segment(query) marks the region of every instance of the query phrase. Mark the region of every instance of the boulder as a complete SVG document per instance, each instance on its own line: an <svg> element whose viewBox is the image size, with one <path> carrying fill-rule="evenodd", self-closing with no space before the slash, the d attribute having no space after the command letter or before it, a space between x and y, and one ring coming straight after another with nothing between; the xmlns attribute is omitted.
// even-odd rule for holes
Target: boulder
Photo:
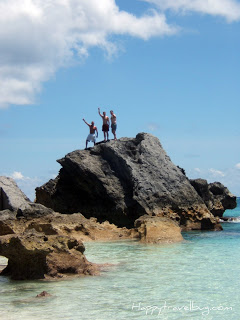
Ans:
<svg viewBox="0 0 240 320"><path fill-rule="evenodd" d="M97 266L87 261L87 260L83 253L85 249L83 243L80 241L68 236L52 235L47 236L39 233L34 230L30 230L18 235L6 235L0 237L0 255L8 258L8 264L1 274L9 276L13 279L19 280L32 279L37 279L60 278L66 275L90 275L97 274L98 270Z"/></svg>
<svg viewBox="0 0 240 320"><path fill-rule="evenodd" d="M12 178L1 176L0 179L0 217L3 216L6 218L6 213L10 218L24 217L29 216L34 217L51 214L53 210L44 206L40 204L31 202L23 192L19 188L16 183Z"/></svg>
<svg viewBox="0 0 240 320"><path fill-rule="evenodd" d="M220 182L216 182L208 184L207 180L201 179L192 179L194 180L190 180L190 181L192 185L203 200L207 207L213 215L218 217L222 217L226 209L232 209L236 208L237 204L237 197L230 193L230 192L227 187L226 187L222 184Z"/></svg>
<svg viewBox="0 0 240 320"><path fill-rule="evenodd" d="M16 211L19 209L23 210L29 207L30 200L26 197L26 196L18 187L16 183L13 179L9 177L1 176L0 179L0 211L3 210L8 209L12 211Z"/></svg>
<svg viewBox="0 0 240 320"><path fill-rule="evenodd" d="M193 187L181 168L174 165L162 147L158 138L146 133L140 133L134 138L122 138L116 141L98 144L93 148L85 150L77 150L68 154L58 161L62 167L57 178L36 189L36 201L58 212L68 214L80 211L86 218L95 217L100 221L108 221L122 227L132 228L135 220L144 215L168 217L176 221L183 229L191 227L203 229L214 229L217 221L209 211L204 202Z"/></svg>
<svg viewBox="0 0 240 320"><path fill-rule="evenodd" d="M153 217L148 215L144 215L135 221L135 226L138 230L141 242L146 243L168 243L179 242L183 240L181 232L181 228L172 220L168 218L164 217Z"/></svg>

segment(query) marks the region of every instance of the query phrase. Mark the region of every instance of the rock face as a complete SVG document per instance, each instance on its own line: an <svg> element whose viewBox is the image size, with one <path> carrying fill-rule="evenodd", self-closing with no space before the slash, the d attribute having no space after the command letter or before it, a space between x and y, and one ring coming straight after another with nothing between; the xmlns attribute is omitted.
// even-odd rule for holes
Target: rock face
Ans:
<svg viewBox="0 0 240 320"><path fill-rule="evenodd" d="M13 279L19 280L30 279L42 279L50 277L61 277L65 274L95 274L98 270L93 264L89 263L83 253L85 249L83 243L67 236L51 235L47 236L31 230L20 235L7 235L0 237L0 255L5 256L8 260L8 266L2 271L2 275L9 275Z"/></svg>
<svg viewBox="0 0 240 320"><path fill-rule="evenodd" d="M19 208L23 210L26 208L28 208L30 200L26 197L26 196L18 187L13 179L8 177L2 176L0 178L0 210L3 210L8 209L13 211L17 211Z"/></svg>
<svg viewBox="0 0 240 320"><path fill-rule="evenodd" d="M218 182L216 182L208 184L206 180L202 179L196 179L194 180L190 180L190 181L192 185L203 200L206 205L210 211L214 216L222 217L225 210L228 209L232 209L236 208L237 204L237 200L236 196L232 195L228 189L225 186Z"/></svg>
<svg viewBox="0 0 240 320"><path fill-rule="evenodd" d="M119 226L133 227L135 220L144 215L166 216L176 221L184 229L214 229L216 225L215 219L182 170L173 164L162 147L158 139L150 134L140 133L134 138L123 138L117 141L112 141L96 145L94 148L86 150L78 150L68 154L62 159L58 160L62 167L57 178L36 189L36 201L58 212L67 214L77 212L81 212L86 218L95 217L100 221L107 220Z"/></svg>
<svg viewBox="0 0 240 320"><path fill-rule="evenodd" d="M3 176L0 176L0 212L8 209L8 213L13 217L28 216L37 216L48 215L54 211L40 204L32 203L26 196L18 187L14 180L11 178Z"/></svg>
<svg viewBox="0 0 240 320"><path fill-rule="evenodd" d="M135 221L135 226L138 230L141 242L146 243L166 243L179 242L183 240L182 234L181 233L181 229L175 222L168 218L162 217L154 217L147 215L141 217Z"/></svg>

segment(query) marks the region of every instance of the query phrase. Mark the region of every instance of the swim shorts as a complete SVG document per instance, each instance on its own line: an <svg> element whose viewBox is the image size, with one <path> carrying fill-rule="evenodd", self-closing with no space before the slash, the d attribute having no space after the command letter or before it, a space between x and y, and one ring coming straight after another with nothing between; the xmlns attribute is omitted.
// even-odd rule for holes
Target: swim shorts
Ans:
<svg viewBox="0 0 240 320"><path fill-rule="evenodd" d="M103 132L108 132L109 130L109 125L107 124L103 124L102 129Z"/></svg>
<svg viewBox="0 0 240 320"><path fill-rule="evenodd" d="M112 131L116 131L117 127L117 124L115 123L113 124L111 124Z"/></svg>
<svg viewBox="0 0 240 320"><path fill-rule="evenodd" d="M89 142L91 142L95 143L96 142L96 138L95 134L89 134L87 138L88 143Z"/></svg>

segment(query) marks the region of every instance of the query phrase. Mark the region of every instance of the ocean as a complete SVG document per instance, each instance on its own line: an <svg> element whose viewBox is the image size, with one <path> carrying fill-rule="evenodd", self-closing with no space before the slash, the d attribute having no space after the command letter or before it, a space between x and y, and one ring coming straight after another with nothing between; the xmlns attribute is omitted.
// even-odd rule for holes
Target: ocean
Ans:
<svg viewBox="0 0 240 320"><path fill-rule="evenodd" d="M0 320L34 319L39 320L57 319L72 320L117 320L136 319L140 320L151 319L216 319L240 320L240 287L237 282L240 269L240 258L239 251L240 243L240 198L238 198L238 205L236 209L226 211L224 216L230 216L239 217L235 222L227 222L221 223L224 230L220 232L204 231L183 232L184 242L175 244L149 245L140 244L136 241L98 242L86 243L86 256L90 262L113 264L99 276L90 276L58 281L14 281L4 276L0 277ZM35 298L41 291L47 291L52 297ZM0 264L5 263L5 259L0 256Z"/></svg>

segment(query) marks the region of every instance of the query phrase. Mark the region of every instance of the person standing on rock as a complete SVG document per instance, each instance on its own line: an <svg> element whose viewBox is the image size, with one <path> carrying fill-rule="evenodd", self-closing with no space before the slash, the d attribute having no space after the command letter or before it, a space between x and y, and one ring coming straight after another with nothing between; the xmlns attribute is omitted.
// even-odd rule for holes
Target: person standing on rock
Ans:
<svg viewBox="0 0 240 320"><path fill-rule="evenodd" d="M109 118L106 114L106 112L103 112L103 114L100 113L100 108L98 108L98 112L101 117L103 121L102 130L104 134L104 141L110 140L109 139L109 126L110 122Z"/></svg>
<svg viewBox="0 0 240 320"><path fill-rule="evenodd" d="M117 140L116 134L117 124L117 120L116 116L113 111L113 110L110 111L111 117L111 126L112 132L114 136L114 140Z"/></svg>
<svg viewBox="0 0 240 320"><path fill-rule="evenodd" d="M90 132L86 140L86 149L89 141L90 143L90 141L94 143L95 146L96 142L96 138L95 131L97 134L97 138L98 136L98 130L96 126L94 125L94 121L90 122L92 123L90 124L85 121L85 119L82 120L89 126Z"/></svg>

